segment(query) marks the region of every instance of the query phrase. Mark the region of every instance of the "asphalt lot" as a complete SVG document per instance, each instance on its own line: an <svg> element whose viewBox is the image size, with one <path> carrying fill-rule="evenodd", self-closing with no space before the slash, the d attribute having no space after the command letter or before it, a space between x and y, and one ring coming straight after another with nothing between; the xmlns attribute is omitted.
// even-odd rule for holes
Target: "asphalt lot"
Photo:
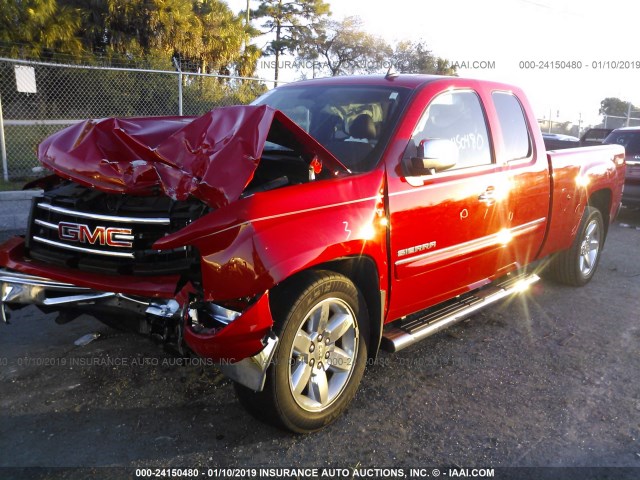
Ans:
<svg viewBox="0 0 640 480"><path fill-rule="evenodd" d="M55 466L191 467L235 466L300 467L413 466L504 467L525 466L640 467L640 211L623 211L610 232L598 273L590 284L577 290L544 280L526 297L501 304L395 355L382 353L377 364L369 367L358 394L346 415L323 431L305 436L293 435L256 422L236 402L231 384L210 366L175 364L179 361L147 338L117 332L86 316L61 327L31 306L13 314L11 325L0 325L0 467ZM99 333L101 337L85 346L74 346L74 341L88 333Z"/></svg>

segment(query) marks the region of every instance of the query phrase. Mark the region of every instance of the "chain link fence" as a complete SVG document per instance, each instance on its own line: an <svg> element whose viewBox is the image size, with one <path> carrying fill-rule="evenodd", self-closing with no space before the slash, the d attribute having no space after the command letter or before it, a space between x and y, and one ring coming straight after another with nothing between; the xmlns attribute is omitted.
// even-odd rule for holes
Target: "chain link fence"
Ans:
<svg viewBox="0 0 640 480"><path fill-rule="evenodd" d="M623 116L618 116L604 115L602 124L603 128L615 129L625 127L635 127L640 126L640 118L629 117Z"/></svg>
<svg viewBox="0 0 640 480"><path fill-rule="evenodd" d="M69 125L87 118L188 115L200 115L215 107L247 103L267 90L268 80L189 72L185 71L178 64L175 71L59 64L0 58L0 153L2 157L2 178L5 182L22 180L43 174L35 155L37 146L44 138Z"/></svg>
<svg viewBox="0 0 640 480"><path fill-rule="evenodd" d="M582 135L586 129L584 126L580 129L579 124L568 121L550 121L547 119L538 119L538 125L543 133L548 133L568 135L578 137ZM600 128L615 129L625 127L635 127L640 126L640 118L618 116L604 115L602 123L586 128Z"/></svg>

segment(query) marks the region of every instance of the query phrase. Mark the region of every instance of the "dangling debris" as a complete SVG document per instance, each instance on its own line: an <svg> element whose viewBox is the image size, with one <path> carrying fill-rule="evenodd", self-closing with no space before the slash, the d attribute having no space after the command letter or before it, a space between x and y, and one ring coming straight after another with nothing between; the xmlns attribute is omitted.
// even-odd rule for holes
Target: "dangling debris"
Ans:
<svg viewBox="0 0 640 480"><path fill-rule="evenodd" d="M74 345L79 346L85 346L100 337L100 333L90 333L81 337L74 342Z"/></svg>

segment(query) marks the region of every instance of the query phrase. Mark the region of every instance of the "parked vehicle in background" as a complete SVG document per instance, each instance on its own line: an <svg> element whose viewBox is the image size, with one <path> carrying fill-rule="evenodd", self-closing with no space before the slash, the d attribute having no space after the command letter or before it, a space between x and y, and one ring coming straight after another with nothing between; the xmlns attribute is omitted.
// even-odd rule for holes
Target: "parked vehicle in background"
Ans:
<svg viewBox="0 0 640 480"><path fill-rule="evenodd" d="M538 279L537 268L545 258L558 281L581 287L595 275L609 226L618 213L624 178L624 148L616 145L547 152L534 114L522 90L502 83L439 76L389 75L319 79L285 85L266 93L252 105L220 108L199 117L105 119L78 123L49 137L39 147L39 160L53 174L31 184L45 190L33 203L26 239L18 236L0 246L1 313L33 303L46 312L58 312L63 324L86 312L109 324L116 322L176 345L181 352L220 361L221 370L234 381L240 401L256 416L297 432L316 431L339 417L353 399L367 364L382 347L395 353L509 296L522 294Z"/></svg>
<svg viewBox="0 0 640 480"><path fill-rule="evenodd" d="M625 147L626 173L622 203L628 206L640 207L640 127L626 127L613 130L604 140L604 144L616 144Z"/></svg>
<svg viewBox="0 0 640 480"><path fill-rule="evenodd" d="M576 137L571 136L562 134L546 133L542 133L544 143L547 150L557 150L569 148L575 148L580 146L580 140Z"/></svg>
<svg viewBox="0 0 640 480"><path fill-rule="evenodd" d="M603 144L604 139L612 132L612 129L600 128L588 128L583 134L580 138L580 146L592 146L599 145Z"/></svg>

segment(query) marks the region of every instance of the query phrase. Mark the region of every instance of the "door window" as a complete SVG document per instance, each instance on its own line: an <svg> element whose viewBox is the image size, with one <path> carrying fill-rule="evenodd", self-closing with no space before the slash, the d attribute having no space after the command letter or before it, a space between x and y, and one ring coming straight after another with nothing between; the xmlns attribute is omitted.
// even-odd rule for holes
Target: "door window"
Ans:
<svg viewBox="0 0 640 480"><path fill-rule="evenodd" d="M513 94L506 92L493 92L492 97L497 113L500 126L502 133L504 148L504 162L528 158L531 154L531 143L529 133L521 105L517 98Z"/></svg>
<svg viewBox="0 0 640 480"><path fill-rule="evenodd" d="M429 105L414 132L413 139L413 144L416 148L421 142L433 139L447 139L451 141L457 146L459 153L458 162L453 169L457 169L492 164L492 159L489 138L485 117L478 95L472 91L450 91L438 95Z"/></svg>

